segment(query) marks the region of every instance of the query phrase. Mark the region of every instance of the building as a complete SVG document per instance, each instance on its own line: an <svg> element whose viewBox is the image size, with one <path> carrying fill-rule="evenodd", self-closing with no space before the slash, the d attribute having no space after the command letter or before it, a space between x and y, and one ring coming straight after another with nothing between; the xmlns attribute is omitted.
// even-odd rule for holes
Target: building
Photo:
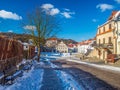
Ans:
<svg viewBox="0 0 120 90"><path fill-rule="evenodd" d="M98 27L96 37L96 44L97 44L95 48L97 52L96 53L97 58L101 59L106 60L108 55L110 54L114 54L119 55L120 53L120 11L113 11L112 13L106 22Z"/></svg>
<svg viewBox="0 0 120 90"><path fill-rule="evenodd" d="M73 44L71 43L67 45L68 47L68 52L70 53L74 52L73 53L77 52L77 44Z"/></svg>
<svg viewBox="0 0 120 90"><path fill-rule="evenodd" d="M57 44L56 48L56 52L64 53L68 53L68 48L66 44L62 41L58 44Z"/></svg>
<svg viewBox="0 0 120 90"><path fill-rule="evenodd" d="M54 52L56 51L55 48L58 42L57 38L50 38L46 40L46 45L45 43L47 51Z"/></svg>
<svg viewBox="0 0 120 90"><path fill-rule="evenodd" d="M49 47L55 47L57 43L57 38L50 38L46 40L46 46Z"/></svg>
<svg viewBox="0 0 120 90"><path fill-rule="evenodd" d="M78 49L78 53L88 55L86 54L90 54L88 53L94 49L93 45L95 41L94 39L89 39L91 40L86 40L78 43L77 47Z"/></svg>

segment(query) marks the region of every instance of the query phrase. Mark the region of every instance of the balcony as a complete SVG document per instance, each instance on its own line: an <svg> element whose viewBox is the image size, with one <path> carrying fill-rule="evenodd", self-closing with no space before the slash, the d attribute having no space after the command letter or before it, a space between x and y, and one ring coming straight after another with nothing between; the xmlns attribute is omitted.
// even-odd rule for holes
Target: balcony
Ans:
<svg viewBox="0 0 120 90"><path fill-rule="evenodd" d="M113 49L113 44L111 43L107 43L103 44L97 44L96 43L95 48L100 49Z"/></svg>

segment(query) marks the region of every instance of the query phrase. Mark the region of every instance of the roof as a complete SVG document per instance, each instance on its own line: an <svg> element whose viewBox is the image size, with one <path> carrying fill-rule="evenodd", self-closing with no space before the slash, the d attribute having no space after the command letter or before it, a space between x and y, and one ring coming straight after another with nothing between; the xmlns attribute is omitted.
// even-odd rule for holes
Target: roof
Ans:
<svg viewBox="0 0 120 90"><path fill-rule="evenodd" d="M49 38L46 40L57 40L57 38Z"/></svg>
<svg viewBox="0 0 120 90"><path fill-rule="evenodd" d="M78 45L87 45L91 43L93 43L91 42L95 39L89 39L91 40L86 40L78 43Z"/></svg>
<svg viewBox="0 0 120 90"><path fill-rule="evenodd" d="M109 18L107 19L110 20L113 18L114 18L114 17L118 11L112 11L112 12Z"/></svg>
<svg viewBox="0 0 120 90"><path fill-rule="evenodd" d="M72 48L73 47L78 45L74 44L70 43L72 44L68 44L68 47Z"/></svg>
<svg viewBox="0 0 120 90"><path fill-rule="evenodd" d="M120 16L120 11L112 11L112 12L107 21L101 25L97 27L99 28L110 22L110 21L115 20L118 16L119 14Z"/></svg>

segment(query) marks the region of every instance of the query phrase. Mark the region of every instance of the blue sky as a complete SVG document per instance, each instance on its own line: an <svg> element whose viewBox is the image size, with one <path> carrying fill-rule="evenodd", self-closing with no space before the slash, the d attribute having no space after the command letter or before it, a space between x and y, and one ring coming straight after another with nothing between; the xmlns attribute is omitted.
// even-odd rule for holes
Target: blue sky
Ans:
<svg viewBox="0 0 120 90"><path fill-rule="evenodd" d="M58 35L58 37L63 38L67 38L75 40L79 42L80 41L95 37L98 25L100 25L105 22L113 10L120 10L120 0L0 0L0 32L10 32L23 33L24 29L23 31L22 23L26 18L27 13L32 11L35 10L36 7L41 7L45 10L49 11L51 15L57 15L57 16L61 21L62 22L61 26L61 30L62 30Z"/></svg>

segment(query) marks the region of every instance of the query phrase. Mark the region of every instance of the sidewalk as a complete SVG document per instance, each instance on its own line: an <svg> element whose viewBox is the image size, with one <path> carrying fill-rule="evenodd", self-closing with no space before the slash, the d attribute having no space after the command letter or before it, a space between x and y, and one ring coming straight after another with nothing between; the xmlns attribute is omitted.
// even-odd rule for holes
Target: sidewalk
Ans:
<svg viewBox="0 0 120 90"><path fill-rule="evenodd" d="M97 64L89 62L81 61L81 60L77 58L72 57L70 58L65 58L67 62L68 61L78 63L87 65L95 67L102 69L104 69L112 71L119 72L120 74L120 67L111 66L109 65Z"/></svg>

